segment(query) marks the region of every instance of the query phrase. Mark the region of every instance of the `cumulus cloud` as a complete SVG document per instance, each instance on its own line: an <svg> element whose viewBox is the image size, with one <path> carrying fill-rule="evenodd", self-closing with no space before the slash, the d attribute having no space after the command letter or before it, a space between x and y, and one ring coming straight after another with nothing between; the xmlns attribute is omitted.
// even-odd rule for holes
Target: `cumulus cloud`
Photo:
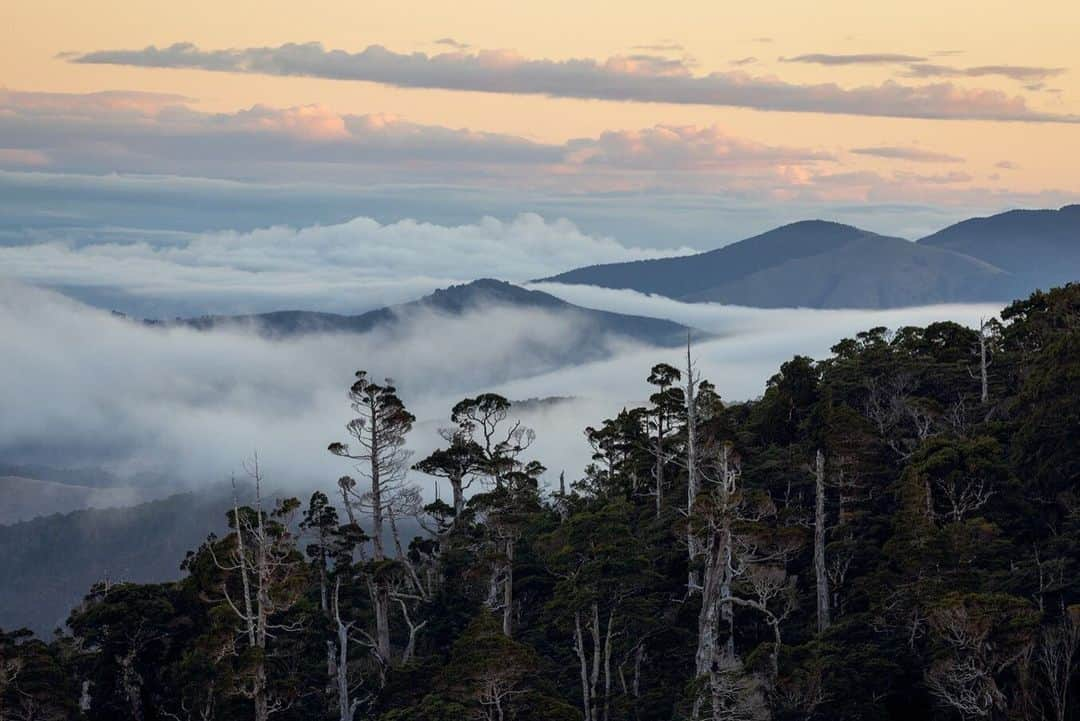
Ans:
<svg viewBox="0 0 1080 721"><path fill-rule="evenodd" d="M151 301L175 314L250 312L295 308L353 313L409 299L451 283L491 276L514 281L597 263L643 259L692 252L689 248L662 250L623 246L609 237L587 235L567 220L547 221L535 214L524 214L507 222L488 217L469 225L449 226L407 220L384 224L363 216L338 225L297 228L277 226L246 232L170 233L105 232L95 238L42 235L33 243L0 247L0 275L66 290L74 295L126 311L137 311Z"/></svg>
<svg viewBox="0 0 1080 721"><path fill-rule="evenodd" d="M0 353L0 390L11 412L0 412L0 455L13 461L104 466L115 471L163 471L180 482L219 482L257 449L272 485L294 488L326 487L348 469L325 451L327 443L344 438L343 424L351 417L344 394L357 368L365 368L377 377L394 376L407 404L420 418L409 444L419 455L433 447L452 403L464 396L490 389L516 399L556 395L577 397L578 401L526 412L521 419L538 429L538 442L531 451L555 474L564 469L574 479L589 460L581 430L629 403L642 402L649 392L644 380L650 366L658 361L680 362L675 351L619 346L607 347L608 360L572 367L553 367L535 362L534 348L599 342L562 316L495 307L458 318L419 316L393 334L311 336L290 341L269 341L237 330L202 333L183 328L155 329L91 309L46 291L9 283L0 286L0 334L20 340ZM610 310L672 317L723 336L694 346L700 369L728 400L756 397L779 363L796 353L823 356L840 337L877 325L896 326L946 319L972 323L999 310L991 307L953 306L885 311L765 311L708 304L694 305L627 292L575 286L545 288L573 301Z"/></svg>
<svg viewBox="0 0 1080 721"><path fill-rule="evenodd" d="M851 153L888 159L894 159L917 162L944 163L956 163L963 162L963 158L949 154L925 150L920 148L893 146L875 146L852 149Z"/></svg>
<svg viewBox="0 0 1080 721"><path fill-rule="evenodd" d="M848 89L831 83L800 84L733 71L694 75L689 62L654 56L616 56L603 60L584 58L564 60L530 59L508 50L455 51L433 55L398 53L376 44L354 53L311 43L206 51L189 42L162 47L151 46L138 50L105 50L89 52L68 58L69 62L167 68L195 68L209 71L311 77L380 83L400 87L526 94L602 100L747 107L762 110L937 119L964 119L1080 123L1080 116L1046 112L1028 107L1024 99L995 90L962 88L948 83L912 86L891 82Z"/></svg>

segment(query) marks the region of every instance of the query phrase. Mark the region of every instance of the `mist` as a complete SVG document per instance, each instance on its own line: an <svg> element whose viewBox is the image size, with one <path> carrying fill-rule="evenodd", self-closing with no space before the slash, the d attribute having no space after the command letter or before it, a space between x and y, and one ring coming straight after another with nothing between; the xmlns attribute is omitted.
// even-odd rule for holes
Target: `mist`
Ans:
<svg viewBox="0 0 1080 721"><path fill-rule="evenodd" d="M408 443L419 459L441 442L437 434L457 399L490 390L516 400L557 396L571 400L526 406L518 417L538 432L529 454L549 468L548 483L564 470L570 480L579 477L590 456L582 431L628 404L642 403L650 391L644 379L657 361L683 365L686 351L614 343L590 336L589 331L565 316L498 306L460 316L417 315L393 332L318 335L272 341L240 328L205 332L182 328L151 327L81 304L53 291L0 281L0 334L9 341L0 357L0 458L10 463L38 463L51 466L98 466L125 477L148 472L164 474L182 488L217 483L242 472L242 462L256 450L271 485L298 493L315 488L329 489L351 466L325 451L331 441L347 441L344 425L353 415L345 395L357 369L366 369L374 378L393 377L405 402L418 419ZM729 402L757 397L780 363L797 353L822 358L839 339L880 324L892 328L949 319L970 325L1001 310L993 305L948 305L881 311L761 310L711 304L687 304L626 291L543 284L542 289L584 306L672 319L702 330L692 349L698 368ZM585 343L602 343L604 360L568 367L556 364L557 350ZM419 475L416 481L433 494L433 480Z"/></svg>

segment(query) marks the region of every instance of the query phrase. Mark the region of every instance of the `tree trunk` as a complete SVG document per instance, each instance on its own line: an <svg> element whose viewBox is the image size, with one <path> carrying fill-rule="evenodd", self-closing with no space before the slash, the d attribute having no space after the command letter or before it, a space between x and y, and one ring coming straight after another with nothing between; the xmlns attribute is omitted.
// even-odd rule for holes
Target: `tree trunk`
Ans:
<svg viewBox="0 0 1080 721"><path fill-rule="evenodd" d="M457 523L465 509L464 486L463 479L461 475L454 474L449 477L449 481L452 488L453 504L455 515L455 521Z"/></svg>
<svg viewBox="0 0 1080 721"><path fill-rule="evenodd" d="M581 680L583 709L584 715L583 721L594 721L591 712L591 700L589 680L588 664L584 648L584 637L581 622L581 615L580 611L575 611L575 650L579 660L580 676Z"/></svg>
<svg viewBox="0 0 1080 721"><path fill-rule="evenodd" d="M816 580L817 628L819 633L823 632L830 626L830 597L825 548L826 540L825 485L825 460L820 448L816 453L815 466L815 514L814 537L814 567Z"/></svg>
<svg viewBox="0 0 1080 721"><path fill-rule="evenodd" d="M989 399L987 366L986 331L986 323L984 319L980 319L979 341L980 347L980 369L981 391L981 401L984 405Z"/></svg>
<svg viewBox="0 0 1080 721"><path fill-rule="evenodd" d="M512 637L513 595L513 564L514 542L513 538L506 539L506 563L503 593L503 618L502 627L504 635L508 637Z"/></svg>
<svg viewBox="0 0 1080 721"><path fill-rule="evenodd" d="M697 467L696 440L696 383L690 349L690 340L688 334L687 343L687 376L685 398L687 417L687 517L688 521L687 534L688 562L690 567L688 573L688 593L699 585L699 575L693 566L699 554L698 543L691 520L700 485Z"/></svg>

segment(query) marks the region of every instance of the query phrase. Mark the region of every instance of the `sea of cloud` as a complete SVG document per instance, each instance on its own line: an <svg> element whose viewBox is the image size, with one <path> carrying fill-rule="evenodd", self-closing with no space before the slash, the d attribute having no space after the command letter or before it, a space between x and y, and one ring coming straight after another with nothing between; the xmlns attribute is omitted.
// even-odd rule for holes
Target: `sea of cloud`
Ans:
<svg viewBox="0 0 1080 721"><path fill-rule="evenodd" d="M344 425L352 416L345 393L357 368L394 378L406 403L419 418L409 444L419 457L434 448L454 401L490 389L514 399L568 395L575 400L536 407L522 412L522 420L538 431L531 453L550 469L549 482L564 470L570 480L579 476L590 455L582 429L649 395L644 379L654 362L683 363L685 351L609 344L606 360L558 369L537 360L534 348L596 342L587 331L561 315L496 306L460 317L417 316L403 329L359 335L319 335L274 342L240 330L201 332L183 328L153 328L79 303L54 292L8 281L0 283L0 336L9 340L0 358L0 457L11 463L38 463L54 466L101 466L120 473L162 472L180 485L214 484L242 471L242 461L256 451L275 486L294 489L329 488L350 467L326 451L327 443L345 439ZM692 350L699 369L729 401L757 397L780 363L795 354L823 357L838 339L877 325L892 327L949 319L970 324L1001 309L995 306L953 305L878 311L760 310L710 304L689 304L627 292L568 286L543 288L581 305L670 318L703 330ZM431 478L417 480L431 490Z"/></svg>

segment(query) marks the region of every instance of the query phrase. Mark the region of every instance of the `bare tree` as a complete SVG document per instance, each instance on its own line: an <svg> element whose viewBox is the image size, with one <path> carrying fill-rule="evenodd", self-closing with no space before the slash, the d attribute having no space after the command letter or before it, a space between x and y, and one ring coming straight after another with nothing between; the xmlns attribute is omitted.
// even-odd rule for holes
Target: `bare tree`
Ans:
<svg viewBox="0 0 1080 721"><path fill-rule="evenodd" d="M372 517L372 552L375 578L371 585L376 628L375 649L382 663L388 666L392 661L390 625L391 583L386 562L385 542L386 522L405 489L411 453L405 447L406 436L416 418L405 409L391 380L387 379L382 385L371 382L366 371L356 372L356 379L348 393L351 407L359 415L345 426L356 444L331 443L328 448L331 453L355 461L356 472L368 481L367 490L361 490L353 479L345 477L339 483L348 515L352 520L358 510Z"/></svg>
<svg viewBox="0 0 1080 721"><path fill-rule="evenodd" d="M290 532L291 516L299 504L295 499L279 502L272 512L263 511L262 478L257 453L245 467L254 484L255 509L239 506L234 493L233 530L227 556L220 559L213 543L208 546L218 568L225 573L221 588L225 603L240 621L250 648L254 649L250 686L242 692L254 701L255 721L267 721L270 715L285 708L283 700L271 698L267 673L268 642L276 633L299 630L297 626L276 621L276 617L293 606L300 596L300 586L293 582L300 566L294 538ZM238 605L233 589L238 574L241 598Z"/></svg>
<svg viewBox="0 0 1080 721"><path fill-rule="evenodd" d="M695 369L691 354L690 336L688 332L687 337L686 366L684 392L687 440L686 445L687 495L686 513L688 518L692 514L701 485L701 481L697 462L698 438L697 399L697 386L700 378ZM698 541L692 526L689 522L687 526L688 576L688 593L700 587L699 575L694 565L700 553Z"/></svg>
<svg viewBox="0 0 1080 721"><path fill-rule="evenodd" d="M1080 653L1080 608L1071 607L1056 625L1043 631L1036 652L1036 662L1041 673L1046 705L1050 708L1053 721L1066 721L1068 717L1068 704L1070 693L1070 686L1077 664L1078 653Z"/></svg>

